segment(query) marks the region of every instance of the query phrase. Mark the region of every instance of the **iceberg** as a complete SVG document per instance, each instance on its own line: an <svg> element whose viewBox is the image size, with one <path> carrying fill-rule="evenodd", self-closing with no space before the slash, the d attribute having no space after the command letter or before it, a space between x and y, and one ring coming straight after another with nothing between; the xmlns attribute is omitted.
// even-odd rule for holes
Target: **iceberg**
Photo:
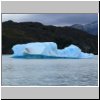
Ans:
<svg viewBox="0 0 100 100"><path fill-rule="evenodd" d="M14 53L13 52L13 57L16 57L29 58L27 57L32 58L78 58L76 59L83 58L93 58L94 56L94 54L90 53L91 54L82 52L80 48L75 45L72 44L67 47L66 47L63 49L59 49L57 48L57 44L53 42L34 42L32 43L22 44L18 44L13 46L12 49Z"/></svg>

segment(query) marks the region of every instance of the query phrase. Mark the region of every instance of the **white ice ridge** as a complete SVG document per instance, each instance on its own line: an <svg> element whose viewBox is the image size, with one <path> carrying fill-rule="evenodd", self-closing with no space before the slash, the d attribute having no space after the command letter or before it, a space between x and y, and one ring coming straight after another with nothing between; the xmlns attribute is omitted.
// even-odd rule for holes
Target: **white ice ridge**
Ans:
<svg viewBox="0 0 100 100"><path fill-rule="evenodd" d="M57 44L53 42L34 42L32 43L22 44L18 44L13 46L12 49L14 53L13 55L14 57L18 56L17 57L28 55L41 55L51 57L59 57L64 58L62 57L67 58L93 58L94 56L94 54L90 53L91 54L82 52L80 48L72 44L70 46L66 47L63 49L57 49Z"/></svg>

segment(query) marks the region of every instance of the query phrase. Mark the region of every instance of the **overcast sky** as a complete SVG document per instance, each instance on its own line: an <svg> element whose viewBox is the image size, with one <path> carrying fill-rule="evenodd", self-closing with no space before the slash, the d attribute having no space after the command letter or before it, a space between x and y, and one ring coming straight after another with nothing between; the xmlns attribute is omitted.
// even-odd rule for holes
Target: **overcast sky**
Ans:
<svg viewBox="0 0 100 100"><path fill-rule="evenodd" d="M96 14L2 14L2 19L3 23L5 21L11 20L17 22L40 22L46 25L53 25L60 26L64 26L68 25L69 26L75 24L85 24L93 22L93 21L97 21L98 19L98 15Z"/></svg>

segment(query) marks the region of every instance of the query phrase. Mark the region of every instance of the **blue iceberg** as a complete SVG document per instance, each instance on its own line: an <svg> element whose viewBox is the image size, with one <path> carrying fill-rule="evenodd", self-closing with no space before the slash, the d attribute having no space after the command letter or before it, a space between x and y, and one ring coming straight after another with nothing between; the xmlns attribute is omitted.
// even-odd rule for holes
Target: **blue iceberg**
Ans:
<svg viewBox="0 0 100 100"><path fill-rule="evenodd" d="M93 58L94 56L94 54L90 53L91 54L82 52L80 48L72 44L70 46L66 47L63 49L57 49L57 44L53 42L32 42L34 43L20 44L15 45L12 47L13 53L14 51L13 57L24 58L78 58L76 59L85 58Z"/></svg>

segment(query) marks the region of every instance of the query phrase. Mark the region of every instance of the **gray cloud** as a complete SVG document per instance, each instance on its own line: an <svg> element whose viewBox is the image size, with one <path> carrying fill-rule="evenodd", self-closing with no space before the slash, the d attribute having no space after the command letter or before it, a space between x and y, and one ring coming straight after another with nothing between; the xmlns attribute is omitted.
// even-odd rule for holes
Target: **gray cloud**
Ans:
<svg viewBox="0 0 100 100"><path fill-rule="evenodd" d="M98 15L96 14L2 14L2 21L5 21L12 20L16 22L25 22L29 21L34 22L40 22L46 25L53 25L62 26L66 25L79 24L85 24L93 22L93 21L97 21L98 19Z"/></svg>

